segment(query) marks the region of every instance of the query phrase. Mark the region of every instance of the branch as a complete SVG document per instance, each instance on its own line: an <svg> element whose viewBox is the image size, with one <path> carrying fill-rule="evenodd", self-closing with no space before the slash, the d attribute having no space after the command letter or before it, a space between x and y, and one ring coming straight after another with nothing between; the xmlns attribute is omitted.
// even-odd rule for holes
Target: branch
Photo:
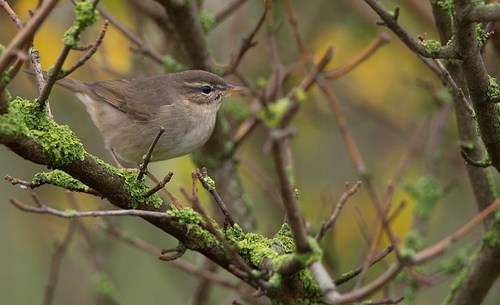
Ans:
<svg viewBox="0 0 500 305"><path fill-rule="evenodd" d="M349 62L337 68L325 72L325 78L329 80L333 80L348 73L370 57L380 47L390 42L390 38L384 33L380 32L375 39L371 42L369 46Z"/></svg>
<svg viewBox="0 0 500 305"><path fill-rule="evenodd" d="M232 56L231 61L224 69L224 75L231 74L236 70L244 55L249 49L257 45L257 42L252 42L252 41L265 20L266 12L265 9L256 25L247 37L242 38L242 43L238 52L236 56ZM239 0L234 0L237 1Z"/></svg>
<svg viewBox="0 0 500 305"><path fill-rule="evenodd" d="M138 210L119 210L97 211L88 211L84 212L74 211L62 211L49 207L44 204L36 193L33 193L33 197L37 206L30 206L23 203L14 198L9 198L10 203L22 211L27 212L42 214L49 214L64 218L87 217L110 216L125 216L123 215L146 217L163 218L175 220L176 218L166 213L150 211Z"/></svg>
<svg viewBox="0 0 500 305"><path fill-rule="evenodd" d="M151 162L152 152L153 154L154 149L162 134L164 133L165 129L164 127L160 127L159 131L158 132L150 146L146 155L143 159L143 164L141 165L137 180L141 180L145 173L146 173L148 164Z"/></svg>
<svg viewBox="0 0 500 305"><path fill-rule="evenodd" d="M17 55L17 51L23 46L28 43L34 34L38 29L42 23L55 6L59 0L48 0L43 2L43 4L39 10L35 14L31 20L11 41L2 54L0 58L0 76L6 70L9 64Z"/></svg>
<svg viewBox="0 0 500 305"><path fill-rule="evenodd" d="M448 249L451 244L455 242L475 226L482 222L482 220L500 206L500 199L497 199L486 208L477 215L465 225L454 233L441 241L423 250L416 254L413 258L413 264L419 264L429 260L441 254Z"/></svg>
<svg viewBox="0 0 500 305"><path fill-rule="evenodd" d="M46 287L45 292L44 300L43 304L48 305L52 304L53 297L56 286L57 281L62 258L72 240L78 226L78 222L75 220L71 220L68 224L67 231L62 241L58 243L54 252L52 256L51 261L49 280Z"/></svg>
<svg viewBox="0 0 500 305"><path fill-rule="evenodd" d="M144 40L134 33L127 28L108 12L99 4L98 9L101 15L108 20L112 24L130 40L136 44L140 48L141 52L147 55L158 63L163 65L163 60L162 55L153 48L148 42Z"/></svg>
<svg viewBox="0 0 500 305"><path fill-rule="evenodd" d="M245 4L248 0L234 0L231 2L225 7L215 14L215 22L213 27L214 27L220 24L237 10Z"/></svg>
<svg viewBox="0 0 500 305"><path fill-rule="evenodd" d="M315 237L315 238L318 242L323 238L326 233L327 230L332 227L340 213L344 205L349 197L356 193L358 189L361 185L361 181L358 181L350 190L349 188L349 184L347 181L345 184L345 188L344 192L339 201L335 209L330 218L326 223L325 225L324 221L321 225L320 230Z"/></svg>
<svg viewBox="0 0 500 305"><path fill-rule="evenodd" d="M336 285L340 285L350 280L361 273L363 269L364 265L349 272L345 273L339 278L334 281ZM390 253L392 252L393 248L392 246L388 246L375 257L371 263L371 267L372 266L384 258Z"/></svg>
<svg viewBox="0 0 500 305"><path fill-rule="evenodd" d="M475 23L496 21L500 21L500 5L497 4L493 5L476 5L467 13L463 17L464 22L471 23Z"/></svg>
<svg viewBox="0 0 500 305"><path fill-rule="evenodd" d="M406 46L412 51L425 57L432 58L455 59L462 59L461 53L458 52L454 46L446 46L442 47L438 52L428 53L424 47L416 40L397 22L397 18L394 18L385 8L379 0L364 0L379 16L383 21L384 25L391 29Z"/></svg>
<svg viewBox="0 0 500 305"><path fill-rule="evenodd" d="M210 192L211 193L222 212L225 218L225 221L229 223L232 226L230 227L234 226L235 222L231 216L226 206L218 194L215 188L215 183L208 175L206 168L202 168L203 175L198 168L196 174L198 179L204 188ZM213 184L211 186L207 181L209 178Z"/></svg>
<svg viewBox="0 0 500 305"><path fill-rule="evenodd" d="M38 179L38 184L35 184L31 182L15 178L9 175L5 175L5 180L9 181L13 185L19 185L22 187L24 187L32 189L39 187L45 184L51 184L57 186L61 186L51 181L52 180ZM78 188L66 188L67 190L77 192L85 193L90 194L96 196L102 197L98 192L91 188L85 189L87 188L80 187L76 187Z"/></svg>
<svg viewBox="0 0 500 305"><path fill-rule="evenodd" d="M73 66L66 70L64 74L61 78L66 77L80 67L96 53L99 47L103 40L108 27L109 21L105 19L103 26L99 35L95 43L91 45L89 52L82 58L77 61Z"/></svg>

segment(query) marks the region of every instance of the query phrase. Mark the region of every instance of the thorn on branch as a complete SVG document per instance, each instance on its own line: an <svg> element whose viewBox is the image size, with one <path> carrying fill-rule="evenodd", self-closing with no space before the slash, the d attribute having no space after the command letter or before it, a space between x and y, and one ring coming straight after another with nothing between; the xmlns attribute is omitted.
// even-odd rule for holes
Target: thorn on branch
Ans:
<svg viewBox="0 0 500 305"><path fill-rule="evenodd" d="M476 161L470 158L465 151L461 150L461 155L467 163L473 166L480 168L486 168L492 165L492 161L488 159L485 159L480 161Z"/></svg>

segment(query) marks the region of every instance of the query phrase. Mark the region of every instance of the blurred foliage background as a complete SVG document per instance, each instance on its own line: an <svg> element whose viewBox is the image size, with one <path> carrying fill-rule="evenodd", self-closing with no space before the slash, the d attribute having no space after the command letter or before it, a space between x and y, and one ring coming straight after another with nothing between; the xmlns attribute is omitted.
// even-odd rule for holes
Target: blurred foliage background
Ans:
<svg viewBox="0 0 500 305"><path fill-rule="evenodd" d="M331 84L340 101L350 127L371 175L382 194L396 173L399 163L420 123L437 109L438 105L425 83L440 88L440 83L424 64L387 30L374 24L378 19L363 1L318 1L292 1L301 32L308 45L319 57L330 43L334 45L334 59L328 68L339 67L360 52L382 31L391 37L391 41L353 71ZM82 219L89 236L78 230L63 259L54 304L90 304L95 302L95 294L108 288L121 304L189 304L197 278L107 235L102 218ZM314 87L293 123L300 132L292 141L297 186L301 193L299 201L304 217L310 220L313 233L317 231L321 222L329 217L342 193L346 180L352 185L359 179L329 106L318 89ZM36 304L42 301L47 282L52 254L67 232L68 220L45 215L23 213L7 203L10 196L31 204L31 191L0 182L0 304ZM437 175L447 193L437 207L429 229L429 244L437 242L459 228L477 213L457 141L456 123L451 116L446 137L441 149ZM257 231L269 237L279 229L284 217L277 188L267 191L266 186L277 185L271 158L264 150L267 134L261 125L238 151L240 175L257 219ZM335 277L361 265L366 257L366 247L358 214L369 229L376 213L367 191L362 186L360 191L349 200L332 231L320 243L325 250L324 262ZM145 76L163 73L163 68L139 53L130 51L132 43L111 25L96 56L69 77L87 81ZM112 160L104 148L103 140L81 103L68 91L55 87L50 99L55 119L59 124L67 124L82 141L87 151L112 164ZM249 1L235 14L208 34L208 42L213 58L219 63L227 63L243 37L250 32L263 10L263 1ZM47 69L54 63L62 46L62 34L74 22L73 3L62 0L36 36L35 47L40 50L43 68ZM164 43L156 26L137 13L126 1L104 0L100 3L126 26L143 36L160 51ZM160 248L173 248L177 241L138 218L122 217L111 219L126 235L138 237ZM387 8L401 6L399 21L415 36L427 33L430 38L438 39L433 26L428 20L430 5L420 12L407 5L407 1L382 1ZM267 78L271 71L264 27L257 36L258 45L246 54L240 68L255 81ZM190 172L196 168L188 156L152 164L149 169L159 177L172 170L175 175L168 187L180 197L179 186L191 186ZM2 146L0 150L0 173L27 180L47 168L26 162ZM282 3L277 1L276 18L283 22L277 35L283 64L296 64L300 59ZM394 223L394 231L403 239L411 224L413 199L401 186L395 192L395 204L406 200L407 206ZM62 210L70 208L66 192L50 185L35 190L46 204ZM37 96L35 81L20 74L8 88L12 95L32 99ZM439 304L447 293L451 278L435 286L424 289L416 304ZM0 11L0 43L6 45L18 32L8 15ZM88 195L73 194L81 210L93 210L112 207L106 202ZM418 153L403 180L409 186L418 180L422 172L423 157ZM231 304L236 295L218 286L210 296L209 304ZM36 6L36 0L8 1L22 21L28 19L28 9ZM467 244L479 241L479 227L451 248L452 252ZM98 24L85 32L81 43L93 43L100 30L102 17ZM210 13L218 12L229 0L205 0L205 7ZM498 304L500 289L492 288L484 304ZM249 104L249 98L233 95L226 103L238 102L246 108ZM369 274L370 280L387 266L379 263ZM197 264L197 254L188 252L182 258ZM97 273L90 257L105 265L105 269ZM290 88L301 80L302 74L297 74L286 84ZM82 54L71 52L66 66L75 62ZM202 200L208 209L209 197L201 189ZM496 52L487 49L485 57L497 57ZM492 64L490 74L496 77L497 64ZM231 76L227 79L234 84L239 84L238 78ZM232 278L226 271L218 271L225 277ZM439 263L430 263L430 269Z"/></svg>

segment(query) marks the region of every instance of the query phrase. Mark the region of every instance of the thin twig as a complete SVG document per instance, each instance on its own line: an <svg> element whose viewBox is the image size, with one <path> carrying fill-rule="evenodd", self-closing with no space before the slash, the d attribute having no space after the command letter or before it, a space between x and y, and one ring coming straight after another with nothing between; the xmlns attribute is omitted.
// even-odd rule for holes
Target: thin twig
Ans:
<svg viewBox="0 0 500 305"><path fill-rule="evenodd" d="M169 172L160 183L159 183L148 192L144 197L147 198L159 191L160 189L164 188L166 184L170 181L173 175L173 172Z"/></svg>
<svg viewBox="0 0 500 305"><path fill-rule="evenodd" d="M201 172L197 168L196 174L198 179L201 183L203 187L211 193L222 212L225 218L225 221L229 223L232 227L236 223L230 214L226 206L218 194L215 188L215 186L209 186L209 185L205 179L209 178L205 167L203 167Z"/></svg>
<svg viewBox="0 0 500 305"><path fill-rule="evenodd" d="M374 40L359 54L349 62L337 68L325 72L325 78L330 79L328 80L333 80L342 76L346 74L358 66L364 61L370 57L380 47L390 42L390 38L384 33L380 32Z"/></svg>
<svg viewBox="0 0 500 305"><path fill-rule="evenodd" d="M66 234L61 242L57 244L56 248L52 256L51 261L49 280L46 287L45 292L43 304L48 305L52 304L54 294L59 274L62 259L78 227L78 222L74 219L69 221Z"/></svg>
<svg viewBox="0 0 500 305"><path fill-rule="evenodd" d="M36 184L36 185L29 181L27 181L20 179L15 178L9 175L5 175L5 180L9 181L13 185L19 185L26 188L33 189L41 186L47 184L53 184L49 182L41 180L40 182ZM78 192L90 194L96 196L102 197L102 195L93 189L91 188L86 189L86 190L82 188L79 188L75 189L66 189L74 192ZM59 186L55 184L54 184L52 185Z"/></svg>
<svg viewBox="0 0 500 305"><path fill-rule="evenodd" d="M414 264L419 264L429 260L439 255L448 249L449 245L455 242L460 238L466 233L470 231L473 227L482 222L482 220L497 208L500 207L500 199L497 199L486 208L483 210L465 225L454 233L445 238L441 241L421 251L414 256L412 260Z"/></svg>
<svg viewBox="0 0 500 305"><path fill-rule="evenodd" d="M22 26L22 24L18 16L12 9L9 5L7 1L4 0L0 0L0 7L1 7L5 10L12 20L16 25L19 30L21 30Z"/></svg>
<svg viewBox="0 0 500 305"><path fill-rule="evenodd" d="M109 22L108 20L105 20L100 33L94 44L92 44L90 49L88 53L82 58L77 61L73 66L66 70L63 76L61 77L66 77L80 67L96 53L99 47L103 40L107 30Z"/></svg>
<svg viewBox="0 0 500 305"><path fill-rule="evenodd" d="M215 22L214 27L220 24L242 6L247 0L233 0L232 2L215 14Z"/></svg>
<svg viewBox="0 0 500 305"><path fill-rule="evenodd" d="M58 77L60 72L67 57L72 49L72 45L68 44L65 44L62 49L53 67L52 74L47 80L43 89L38 98L37 102L40 109L45 109L47 100L52 89L55 83L59 79ZM72 35L74 39L77 39L80 34L80 28L76 27L74 30L71 35ZM95 8L99 0L93 0L93 9Z"/></svg>
<svg viewBox="0 0 500 305"><path fill-rule="evenodd" d="M333 46L329 46L328 48L317 64L309 72L299 85L290 91L287 96L291 102L290 105L283 115L280 125L282 127L286 126L297 112L300 107L300 103L297 99L297 95L300 91L304 92L309 90L312 85L317 81L318 76L323 70L327 64L331 61L333 54Z"/></svg>
<svg viewBox="0 0 500 305"><path fill-rule="evenodd" d="M187 248L187 247L180 243L179 245L174 248L170 249L164 249L161 251L161 255L158 258L161 260L168 261L172 261L177 259L181 257L186 252ZM176 252L175 254L171 254L172 252ZM171 255L166 255L166 254L170 254Z"/></svg>
<svg viewBox="0 0 500 305"><path fill-rule="evenodd" d="M137 180L141 180L146 172L147 171L147 167L148 165L151 161L152 154L157 143L163 133L164 133L165 129L164 127L160 127L160 128L153 141L146 155L143 160L144 160L143 164L141 166L140 171L138 175Z"/></svg>
<svg viewBox="0 0 500 305"><path fill-rule="evenodd" d="M236 285L229 281L221 278L216 274L206 270L200 270L194 265L188 262L181 259L177 259L168 263L192 275L207 279L219 285L233 289L238 289L238 285ZM109 223L108 223L106 231L112 236L133 246L139 249L156 256L161 253L160 249L138 238L134 237L130 237L121 232L122 231L117 230L115 226Z"/></svg>
<svg viewBox="0 0 500 305"><path fill-rule="evenodd" d="M492 165L492 161L491 160L481 161L476 161L469 157L466 152L462 150L461 153L461 155L467 163L473 166L480 168L486 168Z"/></svg>
<svg viewBox="0 0 500 305"><path fill-rule="evenodd" d="M128 29L115 18L100 5L98 7L100 14L112 24L130 40L136 44L140 49L143 53L147 55L158 63L163 65L163 59L161 54L154 49L151 45Z"/></svg>
<svg viewBox="0 0 500 305"><path fill-rule="evenodd" d="M441 71L444 76L444 77L448 82L453 90L453 91L458 97L467 111L472 115L474 111L472 107L468 102L461 88L459 88L449 73L439 59L434 59L434 61Z"/></svg>
<svg viewBox="0 0 500 305"><path fill-rule="evenodd" d="M231 62L224 68L224 74L232 74L236 70L244 55L250 48L254 47L258 43L252 41L264 22L266 14L266 10L265 9L259 20L248 36L247 36L242 39L242 43L237 54L231 58Z"/></svg>
<svg viewBox="0 0 500 305"><path fill-rule="evenodd" d="M350 280L361 273L363 269L363 265L351 271L344 274L339 278L334 281L336 285L340 285ZM373 260L371 264L371 266L372 266L384 258L390 253L392 252L393 248L392 246L388 246L383 250L379 253L377 255Z"/></svg>
<svg viewBox="0 0 500 305"><path fill-rule="evenodd" d="M0 76L5 71L10 63L17 55L17 51L23 46L31 40L33 35L40 26L41 24L56 5L59 0L47 0L49 1L44 1L42 6L36 13L29 23L13 38L0 57Z"/></svg>
<svg viewBox="0 0 500 305"><path fill-rule="evenodd" d="M358 181L350 190L349 188L349 184L347 181L345 184L345 188L344 192L339 201L335 209L330 218L326 223L327 224L323 223L322 222L320 230L315 237L315 238L318 242L323 238L326 233L327 230L332 227L335 222L348 198L358 191L357 190L361 185L361 181Z"/></svg>
<svg viewBox="0 0 500 305"><path fill-rule="evenodd" d="M284 3L285 8L288 18L291 27L298 47L299 53L303 62L306 63L306 66L309 65L310 58L310 54L308 51L303 39L302 38L300 34L300 32L298 28L298 23L296 19L291 5L289 0L285 0Z"/></svg>
<svg viewBox="0 0 500 305"><path fill-rule="evenodd" d="M438 52L428 53L422 45L418 41L414 39L412 35L397 22L397 18L393 17L386 9L379 0L364 0L379 16L383 20L383 24L393 31L406 46L412 51L425 57L434 58L458 59L462 59L460 52L458 52L454 46L446 46L442 47Z"/></svg>
<svg viewBox="0 0 500 305"><path fill-rule="evenodd" d="M202 180L204 181L203 177L197 169L196 173L192 172L193 187L192 196L189 196L185 190L183 192L186 197L192 202L194 209L204 217L205 221L205 229L209 231L212 234L221 242L236 265L230 264L228 270L241 279L250 279L256 282L259 287L266 291L272 287L270 283L266 282L255 275L252 270L235 249L235 248L230 245L226 239L214 226L212 222L199 202L196 185L196 178L203 184ZM232 266L237 269L231 269ZM200 175L202 178L200 181Z"/></svg>
<svg viewBox="0 0 500 305"><path fill-rule="evenodd" d="M166 213L150 211L140 210L119 210L97 211L62 211L49 207L42 203L42 202L36 193L32 193L37 206L33 206L27 205L21 202L14 198L9 198L10 203L22 211L41 214L49 214L64 218L85 217L112 216L122 216L127 215L132 216L161 218L172 219L176 218Z"/></svg>

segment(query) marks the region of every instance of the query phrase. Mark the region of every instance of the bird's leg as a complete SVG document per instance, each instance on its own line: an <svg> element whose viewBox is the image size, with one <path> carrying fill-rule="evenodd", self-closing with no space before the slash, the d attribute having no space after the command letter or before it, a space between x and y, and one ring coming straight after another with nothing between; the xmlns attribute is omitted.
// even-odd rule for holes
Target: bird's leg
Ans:
<svg viewBox="0 0 500 305"><path fill-rule="evenodd" d="M108 151L117 165L117 168L122 170L129 171L139 172L139 169L133 168L127 168L122 165L121 164L115 154L112 148L111 147Z"/></svg>
<svg viewBox="0 0 500 305"><path fill-rule="evenodd" d="M177 208L180 210L184 209L184 207L181 203L179 199L172 193L169 191L164 187L162 189L172 201L172 204ZM159 184L160 182L150 171L146 171L146 174L155 184Z"/></svg>

